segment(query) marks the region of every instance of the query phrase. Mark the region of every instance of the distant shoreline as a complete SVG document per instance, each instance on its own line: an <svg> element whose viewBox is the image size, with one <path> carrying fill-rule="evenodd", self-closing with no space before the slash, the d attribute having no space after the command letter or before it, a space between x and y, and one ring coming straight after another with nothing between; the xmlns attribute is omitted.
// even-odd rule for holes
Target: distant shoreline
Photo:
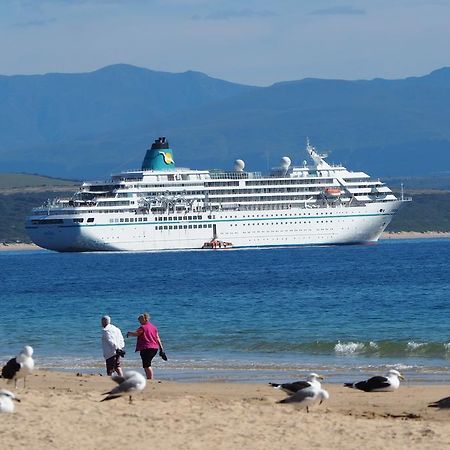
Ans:
<svg viewBox="0 0 450 450"><path fill-rule="evenodd" d="M380 238L380 240L397 239L409 239L444 238L450 238L450 232L429 231L425 232L414 232L410 231L406 232L384 232ZM34 244L30 243L0 243L0 251L20 251L41 250L45 250L40 247Z"/></svg>
<svg viewBox="0 0 450 450"><path fill-rule="evenodd" d="M424 232L404 231L401 232L385 232L381 235L380 240L391 239L410 239L431 238L450 238L450 232L428 231Z"/></svg>

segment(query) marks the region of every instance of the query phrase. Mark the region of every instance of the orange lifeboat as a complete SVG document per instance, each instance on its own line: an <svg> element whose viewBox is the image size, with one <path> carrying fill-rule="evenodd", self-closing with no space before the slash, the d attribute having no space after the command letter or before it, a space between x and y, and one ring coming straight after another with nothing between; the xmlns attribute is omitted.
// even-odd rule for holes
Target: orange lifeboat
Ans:
<svg viewBox="0 0 450 450"><path fill-rule="evenodd" d="M324 189L324 193L326 196L333 197L339 197L342 193L341 189L338 187L328 187Z"/></svg>

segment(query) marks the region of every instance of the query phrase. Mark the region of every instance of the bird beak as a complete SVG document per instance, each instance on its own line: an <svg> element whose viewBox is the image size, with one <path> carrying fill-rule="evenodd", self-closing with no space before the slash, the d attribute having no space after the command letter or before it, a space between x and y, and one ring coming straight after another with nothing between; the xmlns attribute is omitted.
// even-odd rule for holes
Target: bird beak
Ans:
<svg viewBox="0 0 450 450"><path fill-rule="evenodd" d="M405 377L402 375L401 375L398 377L402 380L405 380Z"/></svg>
<svg viewBox="0 0 450 450"><path fill-rule="evenodd" d="M22 401L18 398L17 398L12 399L18 402L20 402Z"/></svg>
<svg viewBox="0 0 450 450"><path fill-rule="evenodd" d="M320 376L318 377L320 380L324 380L326 378L324 376Z"/></svg>

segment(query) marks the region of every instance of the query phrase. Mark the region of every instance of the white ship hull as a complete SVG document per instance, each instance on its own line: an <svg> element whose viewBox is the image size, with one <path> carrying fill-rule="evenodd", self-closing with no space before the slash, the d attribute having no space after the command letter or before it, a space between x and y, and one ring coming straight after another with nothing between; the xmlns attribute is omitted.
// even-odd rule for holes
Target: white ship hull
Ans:
<svg viewBox="0 0 450 450"><path fill-rule="evenodd" d="M27 230L32 240L41 247L61 252L100 251L149 251L199 249L214 237L232 243L234 248L315 245L332 245L376 242L402 203L401 200L386 202L376 202L359 207L295 208L277 211L220 211L213 214L206 212L193 214L173 215L162 223L161 218L151 214L144 216L135 215L132 223L114 223L118 215L101 213L86 214L84 224L73 224L72 220L73 216L57 216L63 223L34 226L30 219L27 225ZM88 217L95 218L91 224L85 223Z"/></svg>

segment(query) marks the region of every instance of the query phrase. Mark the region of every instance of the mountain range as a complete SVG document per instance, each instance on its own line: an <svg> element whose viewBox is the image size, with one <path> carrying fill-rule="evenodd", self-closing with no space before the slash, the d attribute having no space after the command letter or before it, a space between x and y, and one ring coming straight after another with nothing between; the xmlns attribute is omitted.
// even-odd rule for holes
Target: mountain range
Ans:
<svg viewBox="0 0 450 450"><path fill-rule="evenodd" d="M246 86L213 78L198 72L166 73L120 64L106 67L92 73L0 76L0 171L36 173L74 179L103 178L114 172L139 167L148 146L157 136L167 136L172 148L176 165L195 168L232 168L235 158L244 159L247 170L263 170L278 165L282 156L290 156L294 164L301 164L306 157L304 149L307 136L319 150L329 153L329 162L343 163L353 170L363 170L375 176L392 177L441 176L450 170L450 68L442 68L425 76L394 80L379 79L354 81L310 79L277 83L267 87Z"/></svg>

